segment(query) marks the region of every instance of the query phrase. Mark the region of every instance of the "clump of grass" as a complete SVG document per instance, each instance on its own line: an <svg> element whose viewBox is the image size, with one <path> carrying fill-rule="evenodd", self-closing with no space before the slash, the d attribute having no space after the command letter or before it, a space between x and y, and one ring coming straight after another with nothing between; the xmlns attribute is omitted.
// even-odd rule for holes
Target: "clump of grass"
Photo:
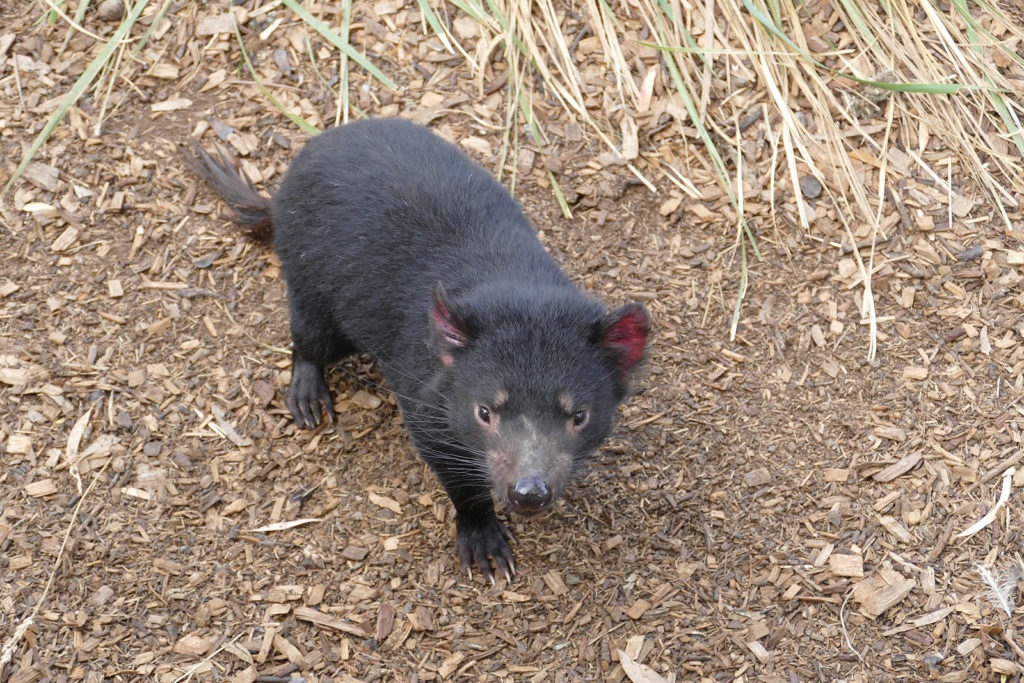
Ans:
<svg viewBox="0 0 1024 683"><path fill-rule="evenodd" d="M721 81L741 72L754 82L746 86L769 110L764 115L774 153L769 176L774 188L777 174L794 198L799 226L811 230L798 180L807 173L818 179L836 207L851 243L868 226L872 245L879 229L886 195L898 192L896 174L887 164L887 153L896 140L915 140L923 129L940 139L963 174L976 180L1010 229L1007 211L1024 192L1024 145L1020 100L1010 97L1016 86L990 56L1021 66L1022 58L996 34L1022 39L1024 31L991 3L953 0L950 12L940 13L929 3L894 0L880 5L841 0L801 3L790 0L726 0L687 11L675 0L638 0L613 7L605 0L586 0L582 17L554 7L548 0L447 1L476 19L484 31L502 45L505 64L524 63L530 68L511 71L508 93L530 93L529 82L540 81L567 116L614 150L622 150L626 135L618 135L622 121L642 107L647 74L626 58L623 46L630 42L623 22L639 19L650 38L644 43L662 51L661 66L681 144L695 131L717 180L736 212L735 243L740 275L731 333L735 333L746 288L748 258L760 258L754 229L744 212L741 135L727 136L715 123L742 118L731 92L721 92ZM584 80L566 41L582 20L586 31L599 38L605 66L616 84L603 111L595 112L583 101ZM865 258L855 249L863 295L861 311L871 330L868 355L874 357L876 333L871 275L875 269L873 249ZM850 153L859 146L872 150L880 165L876 187L865 187ZM867 133L853 107L870 96L881 104L882 130ZM640 149L638 158L689 194L691 189L654 155ZM820 20L839 33L838 44L821 49ZM912 155L925 174L948 185L919 155ZM532 120L526 107L520 107L521 122ZM643 178L640 168L631 162L628 169ZM702 43L693 37L698 22Z"/></svg>
<svg viewBox="0 0 1024 683"><path fill-rule="evenodd" d="M127 37L149 0L137 0L123 18L111 37L107 40L99 54L92 60L70 89L33 142L3 189L5 194L17 180L73 105L88 91L101 72L109 71L108 78L115 79L121 74L118 69L109 70L116 53L123 49ZM148 31L143 39L136 45L134 53L141 49L149 35ZM49 15L63 18L64 14L55 14ZM170 2L166 2L163 11L165 11Z"/></svg>
<svg viewBox="0 0 1024 683"><path fill-rule="evenodd" d="M951 0L949 12L939 12L931 4L900 0L875 5L851 0L726 0L686 10L678 0L585 0L572 10L548 0L417 0L424 23L447 50L464 58L483 92L483 76L496 48L506 68L504 134L498 165L519 149L522 130L543 153L549 146L549 135L534 110L541 95L586 133L602 142L633 175L653 191L650 175L660 176L694 199L703 195L686 173L642 146L636 118L651 107L655 80L661 75L671 123L683 150L695 138L705 150L695 163L705 164L735 210L735 257L739 267L738 296L733 310L732 335L736 332L748 279L748 261L761 258L756 237L758 228L745 213L741 120L751 102L764 109L762 129L773 150L768 176L772 191L781 183L794 199L797 224L809 232L811 228L798 180L808 174L819 180L849 238L878 235L886 196L898 194L898 176L887 161L892 144L930 137L938 138L951 155L945 176L950 179L954 164L962 175L973 179L1012 232L1008 211L1024 193L1024 130L1021 125L1022 105L1006 67L1024 68L1013 42L1024 41L1024 29L986 0ZM4 190L14 183L73 103L91 88L112 87L124 67L125 40L149 0L136 0L31 146ZM294 0L280 2L339 52L339 89L335 124L349 119L349 66L352 61L386 88L395 82L350 44L351 0L342 0L337 30ZM875 322L871 275L875 269L873 249L865 256L854 248L863 294L861 312L871 329L869 355L875 355ZM574 51L584 34L597 37L604 74L600 83L588 83ZM462 46L448 26L457 12L476 20L484 37L475 49ZM851 153L869 149L876 162L878 184L866 188ZM70 19L55 0L48 0L48 20L68 22L68 38L76 30L89 2L82 0ZM952 198L956 189L912 149L913 163ZM856 105L873 100L882 125L864 126ZM564 215L572 215L554 172L546 173ZM637 46L655 47L661 54L656 65L637 58ZM744 97L736 97L732 84L736 74L745 76ZM593 87L604 89L599 108L586 96ZM631 31L639 25L646 37L641 43ZM134 44L133 55L144 45L149 32ZM779 222L773 202L771 220L778 232Z"/></svg>

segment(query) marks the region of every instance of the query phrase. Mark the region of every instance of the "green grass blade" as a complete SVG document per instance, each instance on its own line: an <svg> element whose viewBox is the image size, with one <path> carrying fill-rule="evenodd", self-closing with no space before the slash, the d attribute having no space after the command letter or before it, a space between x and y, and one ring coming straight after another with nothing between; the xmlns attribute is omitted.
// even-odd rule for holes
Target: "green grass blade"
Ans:
<svg viewBox="0 0 1024 683"><path fill-rule="evenodd" d="M171 6L173 0L165 0L163 5L153 19L148 28L132 50L131 57L136 57L147 43L150 38Z"/></svg>
<svg viewBox="0 0 1024 683"><path fill-rule="evenodd" d="M747 292L749 278L748 277L748 269L746 249L746 240L740 240L740 246L741 266L739 287L735 301L730 326L730 340L735 339L743 301Z"/></svg>
<svg viewBox="0 0 1024 683"><path fill-rule="evenodd" d="M449 41L447 33L432 8L426 0L417 0L418 5L426 21L448 51L453 52L453 48Z"/></svg>
<svg viewBox="0 0 1024 683"><path fill-rule="evenodd" d="M562 213L566 219L571 219L573 215L565 197L553 173L549 170L547 173L548 178Z"/></svg>
<svg viewBox="0 0 1024 683"><path fill-rule="evenodd" d="M542 133L537 123L532 111L532 106L524 91L520 89L519 96L520 109L526 121L527 127L531 136L542 151L545 147ZM563 216L567 219L571 219L573 216L571 209L553 173L549 170L547 176Z"/></svg>
<svg viewBox="0 0 1024 683"><path fill-rule="evenodd" d="M932 94L953 94L964 88L981 87L962 84L948 83L890 83L860 78L826 65L813 57L798 46L769 18L756 6L749 0L742 0L743 7L763 26L773 35L786 44L796 53L819 68L840 77L845 78L864 85L887 91Z"/></svg>
<svg viewBox="0 0 1024 683"><path fill-rule="evenodd" d="M865 42L872 43L877 40L867 25L860 10L860 5L856 2L849 2L849 0L839 0L847 17L849 17L855 28L860 34Z"/></svg>
<svg viewBox="0 0 1024 683"><path fill-rule="evenodd" d="M335 126L349 121L350 102L349 85L349 75L348 56L341 52L339 70L340 68L338 109L336 113ZM352 8L352 0L342 0L342 16L339 28L341 40L347 44L349 40Z"/></svg>
<svg viewBox="0 0 1024 683"><path fill-rule="evenodd" d="M373 77L389 88L395 89L396 87L393 81L339 36L302 6L295 0L282 0L283 4L293 11L305 23L316 31L324 38L359 65Z"/></svg>
<svg viewBox="0 0 1024 683"><path fill-rule="evenodd" d="M617 16L606 0L597 0L597 2L602 11L610 20L619 32L624 32L624 28Z"/></svg>
<svg viewBox="0 0 1024 683"><path fill-rule="evenodd" d="M54 6L48 13L47 18L49 25L55 25L60 15L58 11L64 3L64 0L58 0L54 2Z"/></svg>
<svg viewBox="0 0 1024 683"><path fill-rule="evenodd" d="M534 58L526 47L515 33L511 31L508 20L493 0L487 0L487 4L491 11L491 17L498 22L503 31L511 40L520 53L528 59L531 65L537 68Z"/></svg>
<svg viewBox="0 0 1024 683"><path fill-rule="evenodd" d="M138 19L149 0L137 0L129 13L123 20L101 51L91 62L74 84L33 142L28 151L4 187L3 193L7 192L31 161L73 104L84 94L95 78L104 67Z"/></svg>
<svg viewBox="0 0 1024 683"><path fill-rule="evenodd" d="M236 20L234 23L234 30L240 49L243 60L255 83L267 99L283 114L297 126L306 132L312 135L318 135L321 131L317 128L297 115L287 110L265 86L261 82L251 62L247 52Z"/></svg>
<svg viewBox="0 0 1024 683"><path fill-rule="evenodd" d="M757 259L761 259L759 248L745 216L725 164L700 116L695 103L679 71L674 59L667 59L663 61L668 68L672 82L710 158L721 183L726 192L731 204L737 212L740 229L739 244L741 251L741 285L736 299L731 327L731 338L734 338L744 297L747 289L747 264L745 246L748 241ZM663 30L659 25L656 29L658 41L665 43Z"/></svg>
<svg viewBox="0 0 1024 683"><path fill-rule="evenodd" d="M69 30L62 43L59 54L63 54L63 53L70 41L74 36L77 30L75 27L76 25L80 26L89 6L89 0L82 0L77 7L73 20L73 24L69 26Z"/></svg>
<svg viewBox="0 0 1024 683"><path fill-rule="evenodd" d="M493 18L489 16L480 4L467 1L468 0L447 0L453 5L471 17L479 23L488 27L492 26Z"/></svg>
<svg viewBox="0 0 1024 683"><path fill-rule="evenodd" d="M978 54L984 56L984 51L978 36L979 32L985 35L991 42L993 46L997 46L1019 63L1024 62L1016 53L1010 50L990 32L980 25L971 14L964 0L952 0L952 5L957 11L965 24L971 48ZM1024 132L1020 127L1019 122L1010 110L1001 94L992 81L990 77L986 75L985 80L991 87L986 93L989 99L1021 154L1024 155Z"/></svg>

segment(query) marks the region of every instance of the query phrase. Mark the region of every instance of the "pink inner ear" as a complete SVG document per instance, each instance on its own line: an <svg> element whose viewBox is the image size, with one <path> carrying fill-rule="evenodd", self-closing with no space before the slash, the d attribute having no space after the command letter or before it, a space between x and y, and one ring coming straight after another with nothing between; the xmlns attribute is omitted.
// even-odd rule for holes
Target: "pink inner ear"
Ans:
<svg viewBox="0 0 1024 683"><path fill-rule="evenodd" d="M432 314L434 326L444 345L452 347L462 347L467 343L468 337L465 331L461 326L459 321L453 316L443 301L436 299Z"/></svg>
<svg viewBox="0 0 1024 683"><path fill-rule="evenodd" d="M643 308L638 305L629 305L621 316L606 329L601 342L604 347L614 350L618 355L616 362L621 371L626 371L640 361L643 356L649 327L649 323L647 315Z"/></svg>

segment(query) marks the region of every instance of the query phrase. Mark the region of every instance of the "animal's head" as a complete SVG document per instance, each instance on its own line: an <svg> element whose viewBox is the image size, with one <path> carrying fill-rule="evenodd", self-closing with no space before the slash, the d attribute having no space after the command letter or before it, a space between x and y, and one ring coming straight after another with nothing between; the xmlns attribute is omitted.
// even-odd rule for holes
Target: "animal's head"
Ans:
<svg viewBox="0 0 1024 683"><path fill-rule="evenodd" d="M579 465L600 445L612 428L615 409L626 393L626 375L643 357L649 329L648 317L642 306L631 303L606 314L600 305L574 292L567 296L562 290L531 289L524 293L507 292L492 297L476 295L467 301L451 301L439 287L432 300L431 319L435 352L448 377L448 421L457 440L485 462L495 493L516 512L528 515L544 512L569 484Z"/></svg>

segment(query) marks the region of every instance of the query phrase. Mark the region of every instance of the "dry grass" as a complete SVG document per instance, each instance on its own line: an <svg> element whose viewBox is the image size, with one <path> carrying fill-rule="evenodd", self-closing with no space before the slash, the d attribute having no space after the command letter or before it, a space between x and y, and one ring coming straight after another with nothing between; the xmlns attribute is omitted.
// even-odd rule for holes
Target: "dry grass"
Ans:
<svg viewBox="0 0 1024 683"><path fill-rule="evenodd" d="M551 96L587 130L625 160L639 179L656 174L683 188L687 171L663 163L640 143L636 120L653 107L672 118L683 146L695 138L706 148L706 159L737 212L736 241L742 274L732 333L746 285L748 246L757 254L754 231L745 218L740 124L754 106L764 106L779 156L772 178L800 198L800 176L811 173L823 186L846 223L850 243L879 238L881 210L887 196L898 192L902 172L886 163L892 144L903 148L951 197L962 190L948 186L945 177L962 173L975 178L1010 230L1006 211L1024 191L1024 137L1012 69L1024 63L1015 49L1023 30L991 4L982 3L972 11L960 0L945 15L930 4L901 0L884 6L858 3L731 0L701 6L669 0L637 0L614 7L601 0L588 0L581 14L557 9L548 1L527 3L512 1L460 7L471 12L489 34L488 50L478 51L476 69L481 73L494 45L500 44L509 65L528 60L531 70L514 69L508 88L537 95L523 75L544 82ZM587 92L589 62L573 56L573 36L589 35L599 39L601 67L615 75L616 88L596 101ZM875 354L874 310L871 280L873 253L865 260L855 251L863 285L862 314L872 327L869 357ZM637 55L640 41L662 49L662 83L652 99L656 70L646 70ZM951 152L945 169L931 169L920 154L934 136ZM649 36L645 42L626 32L618 16L640 16ZM876 181L865 182L863 147L871 149ZM797 200L798 223L806 232L812 229L806 203ZM885 124L864 121L879 112Z"/></svg>
<svg viewBox="0 0 1024 683"><path fill-rule="evenodd" d="M942 14L928 2L898 2L865 6L851 1L800 3L782 0L732 0L700 6L675 0L634 0L614 7L604 0L586 0L580 13L557 7L549 0L452 0L418 1L424 19L449 51L464 57L481 77L498 48L510 70L506 140L516 140L520 122L542 148L548 135L532 114L535 97L551 97L577 122L619 156L633 174L652 190L647 174L659 175L693 195L700 192L686 181L686 170L661 163L642 146L636 118L654 108L673 119L683 146L696 137L707 149L707 159L738 212L737 245L744 255L742 234L757 248L742 211L744 187L724 159L740 160L741 130L731 124L744 118L753 103L766 106L780 154L779 175L797 197L801 170L814 174L850 221L876 227L882 197L895 189L899 174L885 167L888 144L924 148L933 136L956 155L947 162L976 178L1007 224L1006 211L1024 191L1024 135L1012 69L1024 66L1016 47L1024 31L991 3L980 3L972 12L964 0L954 0L950 13ZM119 78L129 32L148 1L138 0L48 124L8 184L8 188L76 99L89 89L107 93ZM390 78L348 43L351 2L319 19L293 0L283 3L342 53L336 123L349 119L347 64L350 58L388 88L394 86ZM574 54L581 37L598 39L600 66L613 74L617 88L596 98L588 89L588 62ZM862 143L874 149L882 172L875 188L869 188L849 154ZM484 33L476 46L461 44L449 26L461 13L476 19ZM69 38L77 31L88 2L79 2L73 19L48 0L51 20L67 22ZM656 69L645 68L637 53L642 44L662 49L661 84ZM620 17L640 17L648 35L645 41L626 31ZM887 111L885 127L863 125L862 118L880 106ZM941 184L944 175L916 156L915 160ZM806 206L797 202L800 226L810 229Z"/></svg>

